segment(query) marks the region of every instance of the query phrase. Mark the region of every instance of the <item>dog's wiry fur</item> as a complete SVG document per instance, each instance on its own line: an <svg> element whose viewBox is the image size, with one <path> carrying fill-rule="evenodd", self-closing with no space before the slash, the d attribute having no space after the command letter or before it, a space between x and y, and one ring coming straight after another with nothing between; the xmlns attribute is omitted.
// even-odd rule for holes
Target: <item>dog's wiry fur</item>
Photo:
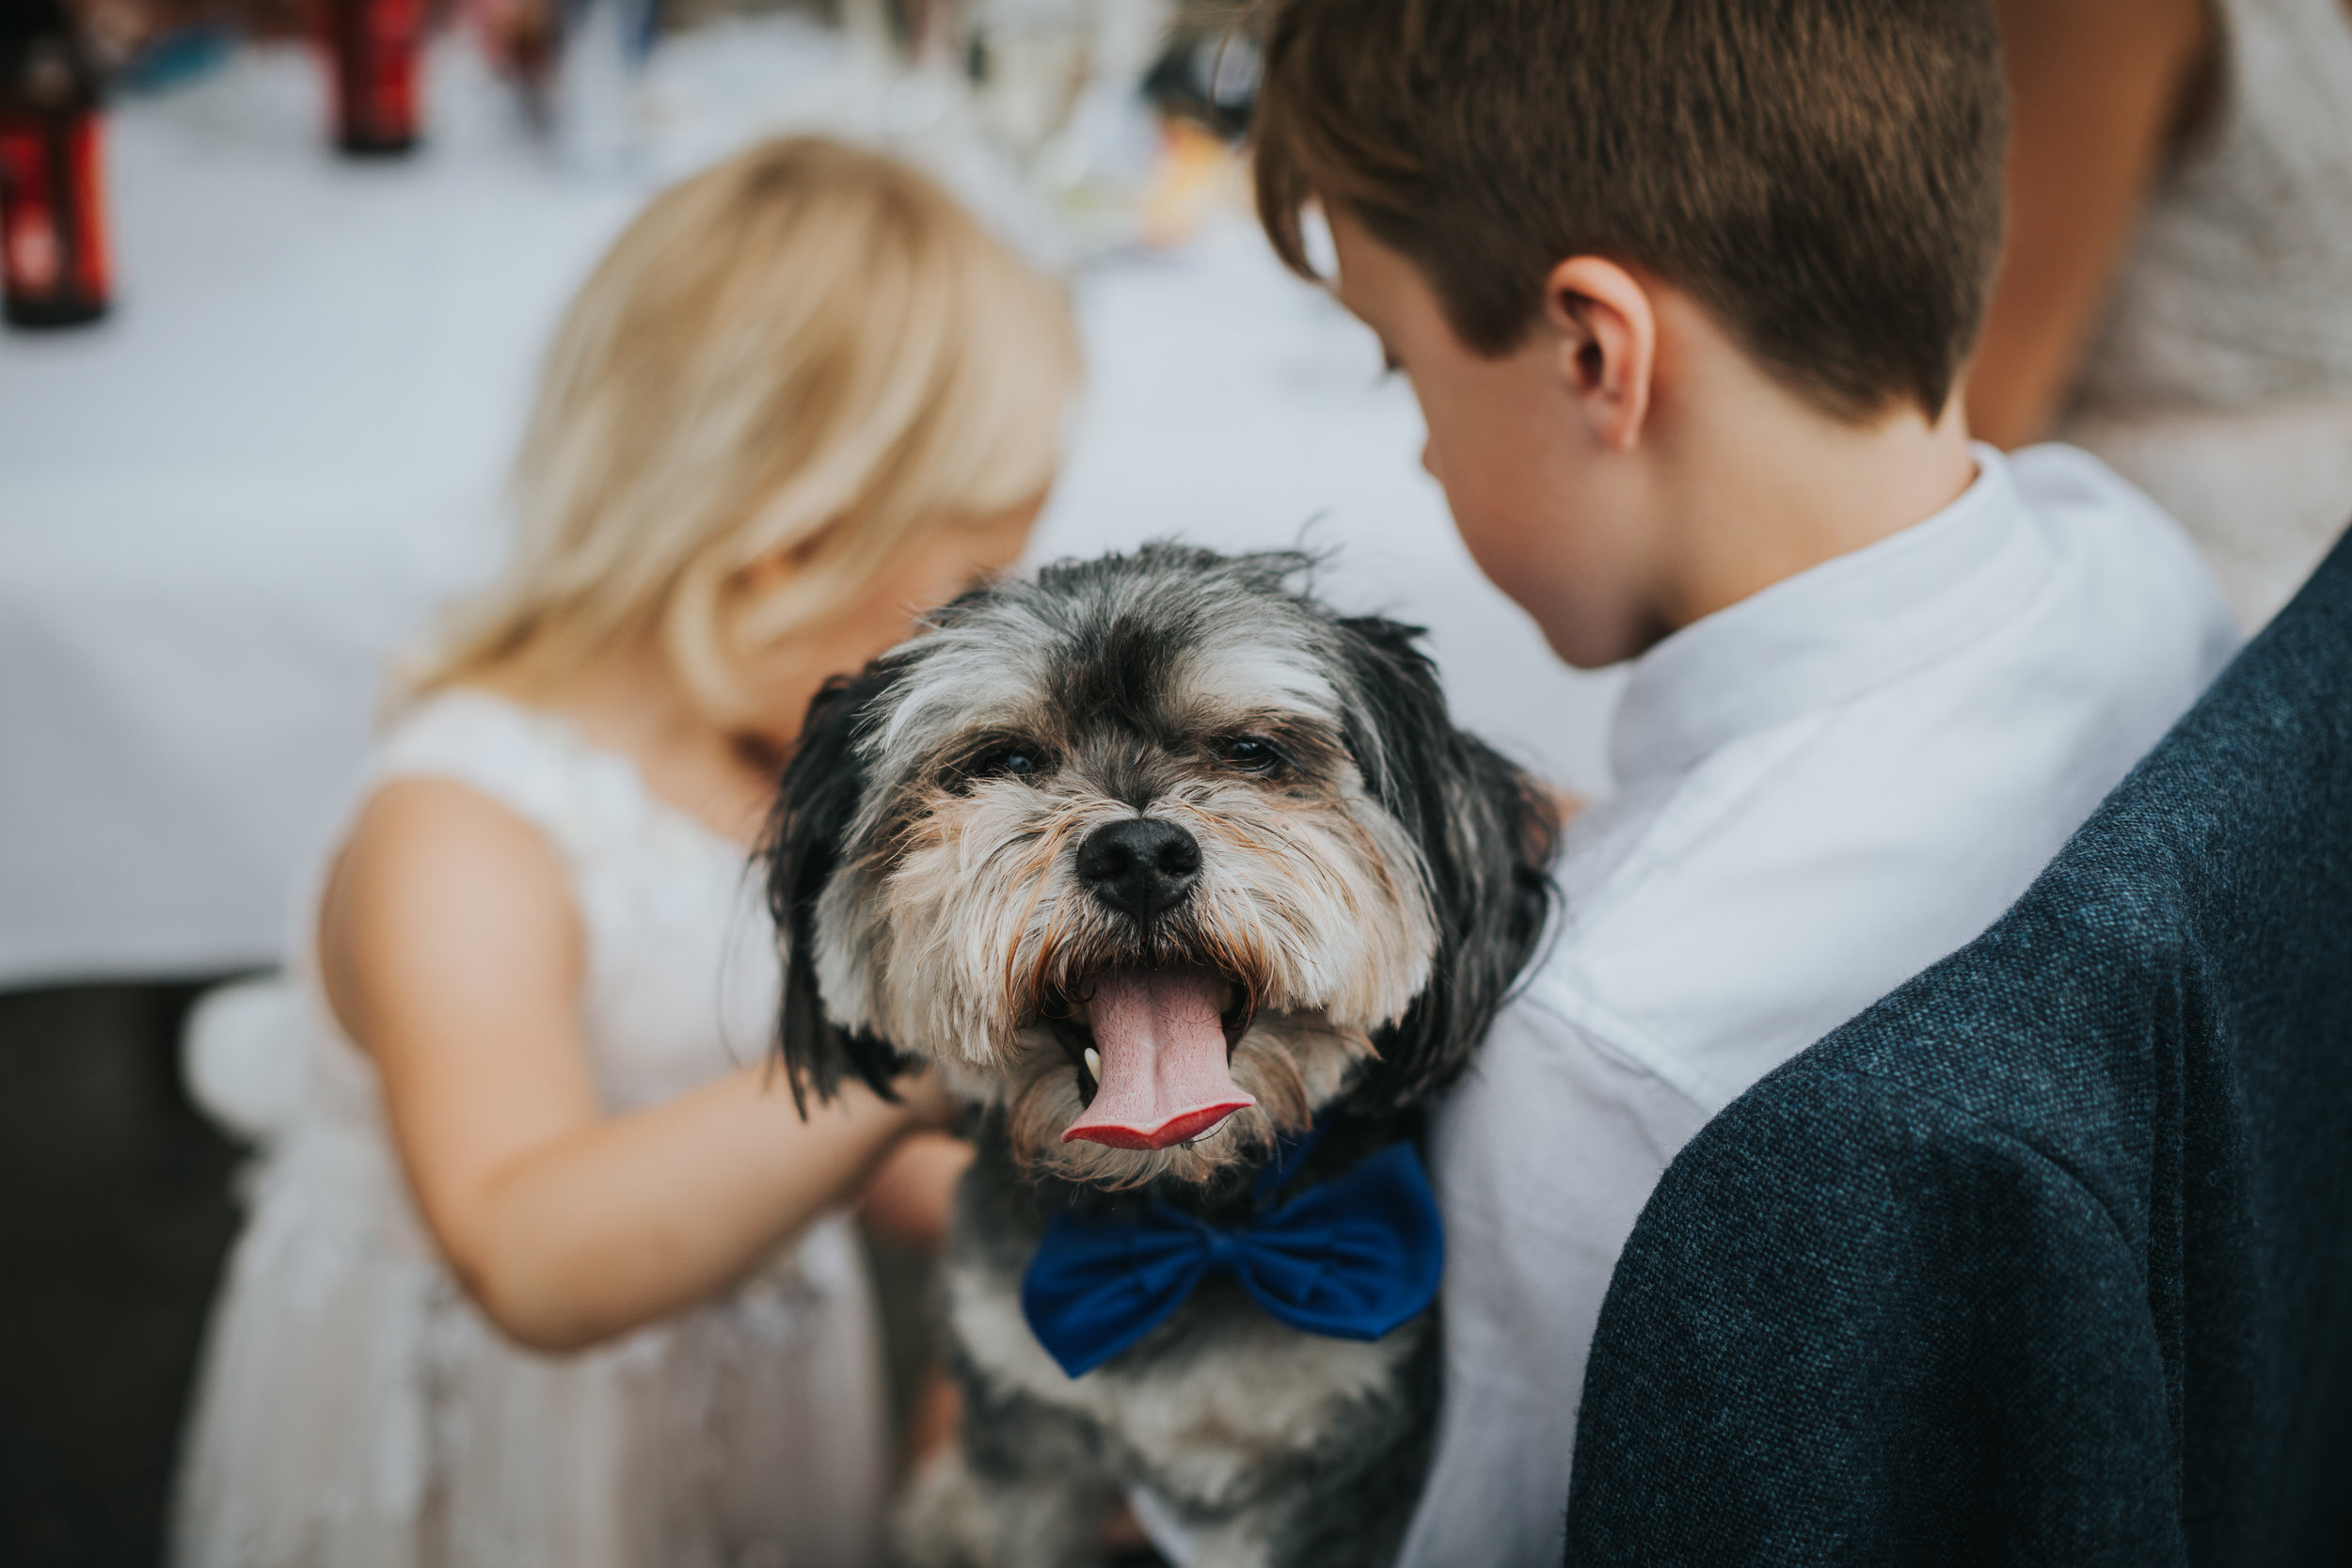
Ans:
<svg viewBox="0 0 2352 1568"><path fill-rule="evenodd" d="M971 1105L980 1153L961 1193L948 1267L949 1316L968 1405L962 1451L926 1472L901 1519L900 1550L915 1563L1054 1567L1089 1561L1104 1508L1141 1483L1199 1533L1206 1563L1380 1563L1392 1556L1420 1484L1437 1396L1434 1313L1370 1344L1313 1337L1278 1323L1231 1282L1213 1279L1144 1339L1084 1378L1070 1380L1037 1343L1019 1312L1020 1279L1051 1212L1167 1201L1223 1224L1242 1217L1278 1134L1324 1130L1295 1191L1418 1131L1418 1106L1461 1070L1543 927L1552 820L1539 792L1498 755L1454 728L1410 627L1338 616L1290 586L1308 562L1286 553L1232 558L1159 545L965 595L920 636L818 698L787 774L771 836L771 895L787 958L781 1037L795 1085L826 1094L852 1072L886 1094L896 1072L927 1062ZM1090 985L1103 972L1176 966L1219 975L1232 1076L1257 1102L1187 1143L1152 1150L1060 1140L1095 1090L1081 1058ZM1179 903L1144 919L1093 895L1076 871L1078 845L1104 824L1141 817L1178 824L1199 845L1198 871Z"/></svg>

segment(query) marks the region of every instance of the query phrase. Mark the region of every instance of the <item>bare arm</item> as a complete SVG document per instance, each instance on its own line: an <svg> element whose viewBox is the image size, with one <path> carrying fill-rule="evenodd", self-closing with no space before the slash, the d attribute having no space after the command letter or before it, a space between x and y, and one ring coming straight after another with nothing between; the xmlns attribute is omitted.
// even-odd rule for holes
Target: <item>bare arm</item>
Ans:
<svg viewBox="0 0 2352 1568"><path fill-rule="evenodd" d="M970 1145L941 1133L918 1133L904 1140L884 1163L859 1200L861 1215L873 1230L905 1246L933 1250L944 1247L949 1227L955 1188L975 1154Z"/></svg>
<svg viewBox="0 0 2352 1568"><path fill-rule="evenodd" d="M2217 43L2207 0L1996 0L2011 98L2012 131L2008 170L2010 229L1991 309L1967 384L1967 408L1972 433L2003 448L2026 444L2043 435L2060 411L2153 182L2199 101Z"/></svg>
<svg viewBox="0 0 2352 1568"><path fill-rule="evenodd" d="M609 1118L600 1112L579 1028L581 939L559 867L535 832L487 799L451 782L408 779L387 785L365 810L334 874L321 914L321 968L337 1018L377 1064L399 1155L426 1223L460 1280L490 1317L514 1338L541 1350L576 1350L677 1310L732 1282L776 1243L856 1192L919 1115L854 1085L803 1122L783 1083L764 1065L750 1066L682 1098L636 1115Z"/></svg>

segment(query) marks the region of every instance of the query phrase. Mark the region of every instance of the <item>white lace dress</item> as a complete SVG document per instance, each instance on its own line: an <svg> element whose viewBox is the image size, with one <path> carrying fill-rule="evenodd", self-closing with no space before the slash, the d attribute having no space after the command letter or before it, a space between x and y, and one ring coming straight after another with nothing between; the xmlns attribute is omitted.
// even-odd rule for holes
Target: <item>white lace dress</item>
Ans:
<svg viewBox="0 0 2352 1568"><path fill-rule="evenodd" d="M2259 626L2290 597L2352 516L2352 20L2342 0L2216 0L2223 68L2214 123L2164 173L2118 282L2060 436L2098 453L2178 516L2202 547L2243 620Z"/></svg>
<svg viewBox="0 0 2352 1568"><path fill-rule="evenodd" d="M461 1293L423 1233L388 1141L373 1068L331 1022L307 961L295 974L307 1019L299 1105L270 1141L214 1321L181 1482L174 1544L180 1568L826 1568L866 1563L876 1555L885 1443L877 1335L863 1259L843 1217L830 1218L725 1295L602 1349L565 1358L530 1354L503 1339ZM544 833L565 870L586 935L585 1035L604 1100L615 1114L655 1104L758 1058L770 1039L776 984L771 928L736 847L650 796L628 760L586 747L562 722L485 695L457 692L428 701L386 736L371 783L411 775L454 779L496 800Z"/></svg>

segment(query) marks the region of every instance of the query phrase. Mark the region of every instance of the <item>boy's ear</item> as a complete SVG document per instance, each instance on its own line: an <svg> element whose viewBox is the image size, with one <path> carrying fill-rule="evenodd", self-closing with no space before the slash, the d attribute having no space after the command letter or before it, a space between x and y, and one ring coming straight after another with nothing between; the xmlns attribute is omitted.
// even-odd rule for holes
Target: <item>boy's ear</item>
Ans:
<svg viewBox="0 0 2352 1568"><path fill-rule="evenodd" d="M1658 317L1648 288L1623 266L1597 256L1579 256L1558 263L1545 280L1544 317L1560 341L1559 373L1597 441L1613 451L1629 451L1638 444L1646 423L1657 360Z"/></svg>
<svg viewBox="0 0 2352 1568"><path fill-rule="evenodd" d="M839 1028L828 1016L820 993L815 958L818 902L839 864L846 839L864 802L869 777L855 744L869 704L887 684L878 663L854 678L834 677L813 698L791 759L785 768L761 850L767 865L768 897L783 958L778 1039L795 1101L805 1112L808 1090L827 1101L847 1075L861 1078L886 1099L896 1099L890 1082L899 1063L886 1043Z"/></svg>

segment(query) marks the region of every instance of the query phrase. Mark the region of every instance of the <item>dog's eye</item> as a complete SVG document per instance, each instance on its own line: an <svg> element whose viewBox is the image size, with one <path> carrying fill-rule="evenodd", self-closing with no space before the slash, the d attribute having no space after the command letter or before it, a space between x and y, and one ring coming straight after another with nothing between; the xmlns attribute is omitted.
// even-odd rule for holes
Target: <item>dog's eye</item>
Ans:
<svg viewBox="0 0 2352 1568"><path fill-rule="evenodd" d="M1220 758L1229 766L1242 771L1255 773L1269 773L1282 765L1283 757L1270 742L1257 736L1240 736L1226 740L1219 748Z"/></svg>
<svg viewBox="0 0 2352 1568"><path fill-rule="evenodd" d="M1019 745L1003 746L984 754L974 763L970 770L973 777L1025 777L1032 775L1040 769L1041 763L1041 754L1035 749Z"/></svg>

